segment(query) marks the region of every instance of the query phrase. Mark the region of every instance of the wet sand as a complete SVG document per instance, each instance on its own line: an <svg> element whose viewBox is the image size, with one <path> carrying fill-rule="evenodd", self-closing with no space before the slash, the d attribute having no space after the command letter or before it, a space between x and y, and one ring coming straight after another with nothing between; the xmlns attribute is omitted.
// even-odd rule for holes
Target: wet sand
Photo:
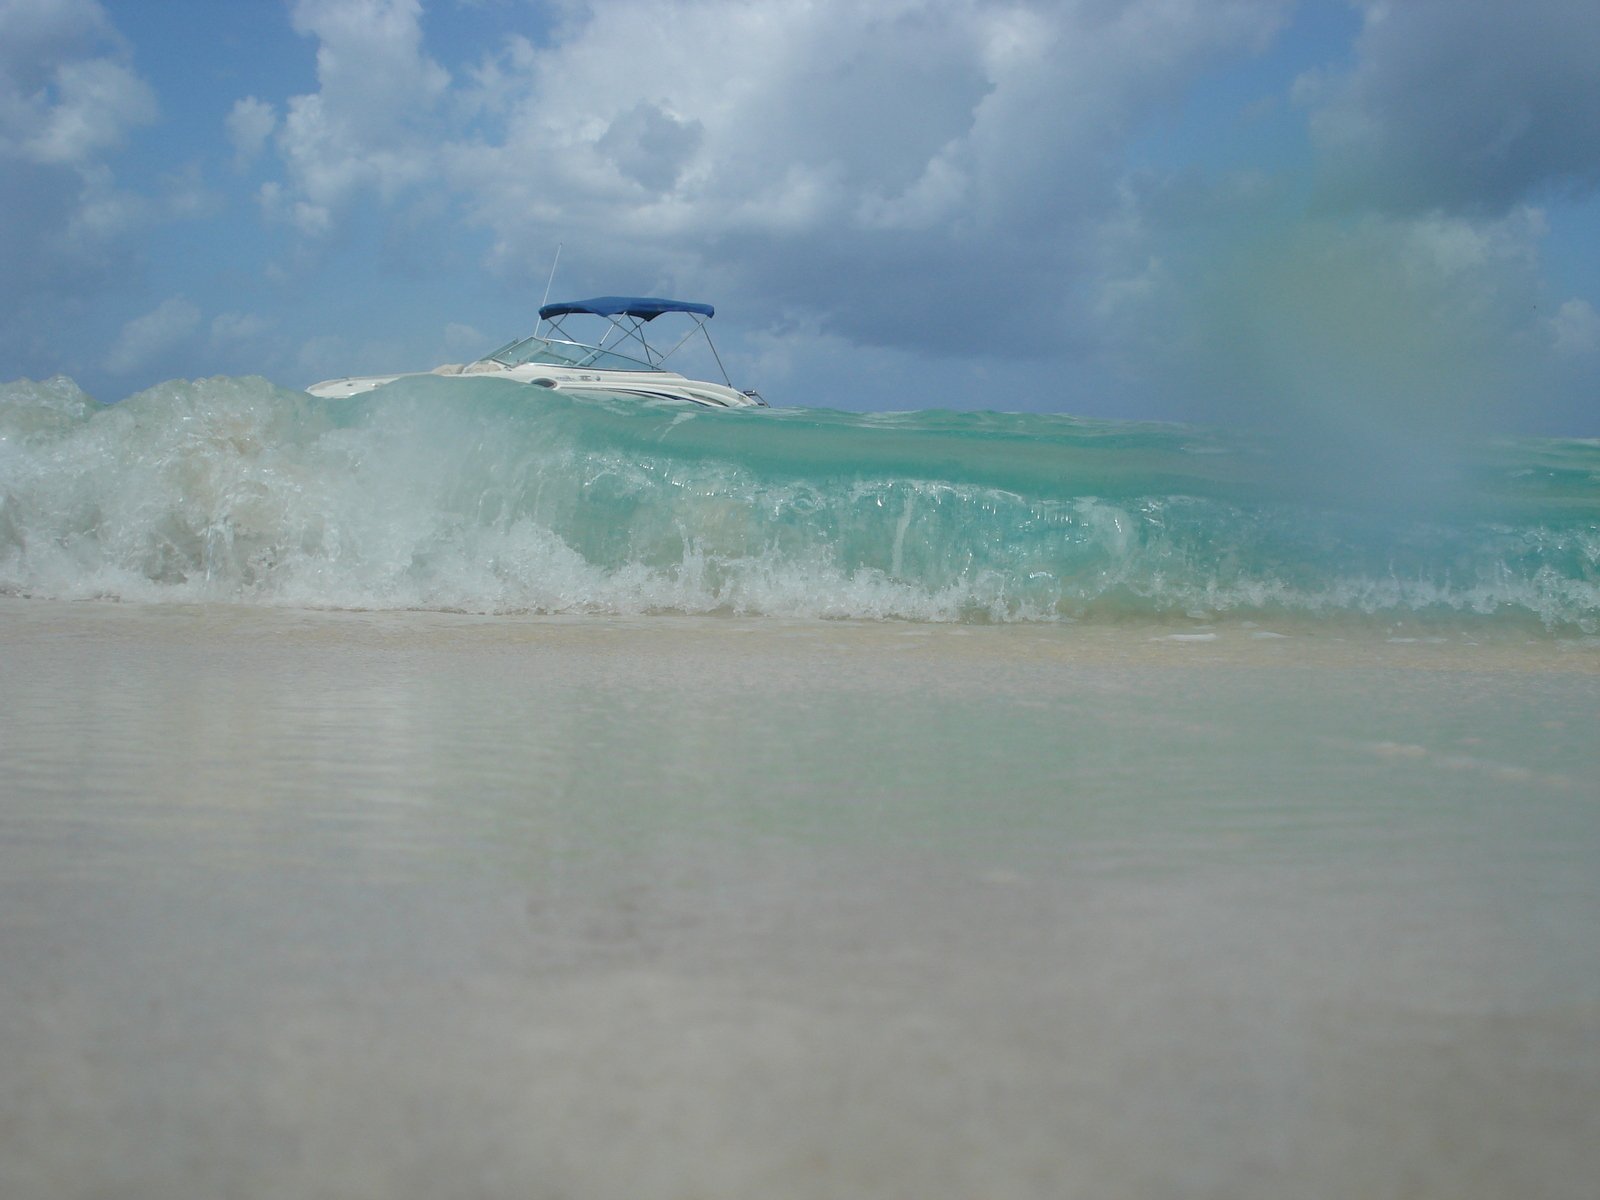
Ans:
<svg viewBox="0 0 1600 1200"><path fill-rule="evenodd" d="M1600 1169L1600 648L1596 644L1506 635L1493 641L1304 627L961 627L727 619L498 618L88 604L0 600L0 1196L31 1197L1494 1197L1590 1197Z"/></svg>

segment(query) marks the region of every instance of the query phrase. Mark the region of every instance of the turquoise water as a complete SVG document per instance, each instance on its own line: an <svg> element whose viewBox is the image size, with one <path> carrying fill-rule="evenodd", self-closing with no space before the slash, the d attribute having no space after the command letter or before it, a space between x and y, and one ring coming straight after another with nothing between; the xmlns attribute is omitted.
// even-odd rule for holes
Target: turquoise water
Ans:
<svg viewBox="0 0 1600 1200"><path fill-rule="evenodd" d="M987 412L848 413L808 409L711 412L672 405L571 399L492 380L409 379L356 401L324 401L253 378L167 383L113 405L98 404L65 380L0 386L0 592L41 597L237 602L297 607L632 614L666 612L993 622L1173 617L1490 623L1558 634L1600 631L1600 442L1447 439L1404 445L1383 434L1334 443L1161 425Z"/></svg>

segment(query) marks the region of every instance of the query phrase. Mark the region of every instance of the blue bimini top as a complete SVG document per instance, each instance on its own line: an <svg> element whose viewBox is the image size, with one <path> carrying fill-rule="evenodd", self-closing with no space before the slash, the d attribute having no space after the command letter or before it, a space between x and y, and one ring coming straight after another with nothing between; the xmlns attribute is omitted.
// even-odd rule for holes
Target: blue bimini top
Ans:
<svg viewBox="0 0 1600 1200"><path fill-rule="evenodd" d="M540 308L539 317L543 320L570 314L588 314L606 317L625 315L647 322L665 313L679 312L709 318L715 315L713 305L658 298L608 296L579 301L551 303Z"/></svg>

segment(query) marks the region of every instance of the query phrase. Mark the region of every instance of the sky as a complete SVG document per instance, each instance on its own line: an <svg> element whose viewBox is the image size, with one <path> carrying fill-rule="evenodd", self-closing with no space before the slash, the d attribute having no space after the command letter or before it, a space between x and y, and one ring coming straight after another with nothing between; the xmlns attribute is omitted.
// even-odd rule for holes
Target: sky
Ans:
<svg viewBox="0 0 1600 1200"><path fill-rule="evenodd" d="M1439 429L1600 436L1600 4L1581 0L1059 0L0 0L0 380L67 375L106 402L172 378L259 374L283 385L468 360L533 329L539 301L609 294L659 295L715 303L717 343L738 387L758 387L772 403L858 409L978 408L1224 424L1360 423L1424 437Z"/></svg>

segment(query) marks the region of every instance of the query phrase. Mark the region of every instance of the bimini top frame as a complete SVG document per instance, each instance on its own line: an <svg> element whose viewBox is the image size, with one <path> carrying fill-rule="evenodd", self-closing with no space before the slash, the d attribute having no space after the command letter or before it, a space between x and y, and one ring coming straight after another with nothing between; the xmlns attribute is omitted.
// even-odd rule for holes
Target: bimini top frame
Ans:
<svg viewBox="0 0 1600 1200"><path fill-rule="evenodd" d="M650 297L608 296L579 301L570 301L545 304L539 310L540 322L550 322L553 331L566 341L579 342L561 326L563 318L575 315L591 315L609 320L610 327L597 343L583 343L605 351L629 353L620 348L637 346L645 364L657 368L698 332L703 336L728 386L733 386L705 324L714 315L714 307L708 304ZM664 351L650 344L645 335L645 326L658 317L671 312L689 316L695 324L670 348Z"/></svg>

